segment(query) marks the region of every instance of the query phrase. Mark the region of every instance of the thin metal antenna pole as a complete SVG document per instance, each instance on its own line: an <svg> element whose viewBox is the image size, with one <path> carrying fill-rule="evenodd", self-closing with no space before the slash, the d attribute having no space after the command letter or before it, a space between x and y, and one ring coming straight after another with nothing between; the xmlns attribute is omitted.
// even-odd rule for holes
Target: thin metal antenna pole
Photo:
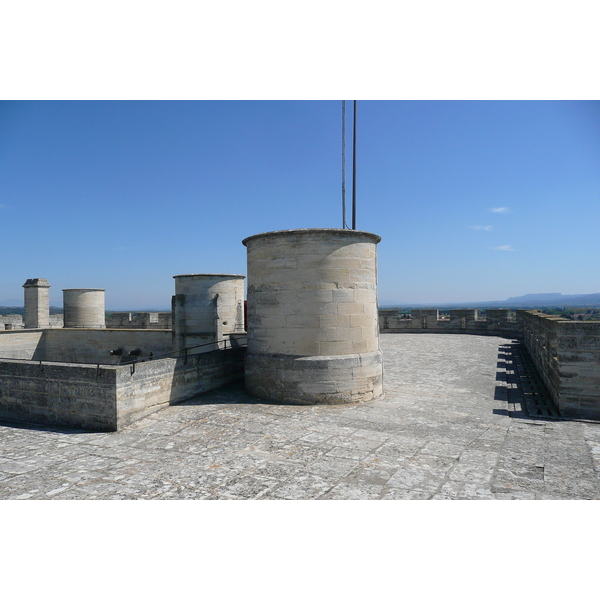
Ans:
<svg viewBox="0 0 600 600"><path fill-rule="evenodd" d="M345 162L346 164L345 155L345 99L342 102L342 228L345 229L347 228L346 221L346 201L345 194L346 196L345 183L346 179L345 172Z"/></svg>
<svg viewBox="0 0 600 600"><path fill-rule="evenodd" d="M354 100L354 114L353 137L353 176L352 199L352 229L356 231L356 128L357 106L357 102L358 101Z"/></svg>

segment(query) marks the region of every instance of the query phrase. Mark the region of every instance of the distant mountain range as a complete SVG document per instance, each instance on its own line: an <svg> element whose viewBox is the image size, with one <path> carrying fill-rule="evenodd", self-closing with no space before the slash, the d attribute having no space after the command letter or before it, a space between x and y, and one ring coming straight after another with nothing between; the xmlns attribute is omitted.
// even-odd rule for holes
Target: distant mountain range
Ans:
<svg viewBox="0 0 600 600"><path fill-rule="evenodd" d="M413 304L403 303L388 306L408 306L416 308L422 307L445 308L540 308L572 306L580 306L595 307L600 306L600 293L588 294L566 295L558 293L540 293L536 294L528 294L516 297L511 297L502 301L471 302L465 303L423 304Z"/></svg>

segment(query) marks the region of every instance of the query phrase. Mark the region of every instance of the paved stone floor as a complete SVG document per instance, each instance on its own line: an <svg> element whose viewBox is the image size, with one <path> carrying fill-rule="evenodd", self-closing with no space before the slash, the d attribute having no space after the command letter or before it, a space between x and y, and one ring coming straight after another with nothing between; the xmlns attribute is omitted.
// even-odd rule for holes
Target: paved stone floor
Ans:
<svg viewBox="0 0 600 600"><path fill-rule="evenodd" d="M515 342L497 337L438 334L387 334L380 337L385 363L384 382L385 398L363 405L314 407L272 405L258 401L245 394L241 385L226 387L156 413L117 433L93 433L0 424L0 499L562 499L599 499L600 423L531 418L525 413L521 387L515 381L513 361Z"/></svg>

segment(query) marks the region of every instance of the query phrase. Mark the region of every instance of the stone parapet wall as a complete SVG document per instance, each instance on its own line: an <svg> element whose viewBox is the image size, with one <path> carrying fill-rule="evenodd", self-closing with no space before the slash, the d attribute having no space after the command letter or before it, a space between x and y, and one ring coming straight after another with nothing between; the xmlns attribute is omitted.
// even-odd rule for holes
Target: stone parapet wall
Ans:
<svg viewBox="0 0 600 600"><path fill-rule="evenodd" d="M187 359L183 357L141 362L133 367L120 367L117 373L117 402L118 428L123 427L163 407L185 401L197 395L236 381L243 379L245 347L241 347L207 353L190 355Z"/></svg>
<svg viewBox="0 0 600 600"><path fill-rule="evenodd" d="M11 330L24 329L25 327L23 317L19 314L10 314L8 315L0 315L0 331L5 330ZM51 314L48 319L48 326L43 328L63 328L63 314Z"/></svg>
<svg viewBox="0 0 600 600"><path fill-rule="evenodd" d="M13 421L73 427L104 431L116 430L117 425L116 400L116 372L114 368L61 363L0 360L0 418Z"/></svg>
<svg viewBox="0 0 600 600"><path fill-rule="evenodd" d="M573 321L540 313L536 311L518 310L517 316L522 332L522 339L536 367L548 389L559 411L565 416L600 419L600 321Z"/></svg>
<svg viewBox="0 0 600 600"><path fill-rule="evenodd" d="M52 314L50 315L49 316L49 328L63 328L64 324L64 321L63 314Z"/></svg>
<svg viewBox="0 0 600 600"><path fill-rule="evenodd" d="M411 311L411 327L418 329L428 329L437 327L439 319L439 310L435 309L420 309Z"/></svg>
<svg viewBox="0 0 600 600"><path fill-rule="evenodd" d="M98 364L119 364L133 359L128 352L139 350L138 358L148 357L151 353L155 355L172 352L172 331L166 330L48 329L28 330L0 331L0 358L8 358ZM119 349L123 352L111 356L110 351Z"/></svg>
<svg viewBox="0 0 600 600"><path fill-rule="evenodd" d="M435 310L413 310L410 319L402 319L398 313L388 309L379 311L381 333L459 333L510 337L522 340L554 403L563 416L600 419L600 321L573 321L556 316L550 316L534 310L517 310L514 320L508 309L487 309L485 318L479 318L475 309L450 311L450 319L439 319Z"/></svg>
<svg viewBox="0 0 600 600"><path fill-rule="evenodd" d="M24 322L23 317L19 314L10 314L6 315L0 315L0 331L5 330L9 330L24 329Z"/></svg>
<svg viewBox="0 0 600 600"><path fill-rule="evenodd" d="M159 409L185 400L242 378L245 348L241 347L198 355L141 362L134 365L91 365L0 359L0 418L12 421L82 428L98 431L116 431Z"/></svg>
<svg viewBox="0 0 600 600"><path fill-rule="evenodd" d="M112 312L110 317L106 317L106 327L110 329L117 329L121 328L130 329L172 329L172 312Z"/></svg>
<svg viewBox="0 0 600 600"><path fill-rule="evenodd" d="M46 347L46 360L85 363L117 364L133 359L127 354L131 351L140 351L138 358L148 357L151 353L155 355L167 353L172 351L172 336L170 331L152 330L74 329L45 330ZM122 349L121 355L110 355L110 351Z"/></svg>
<svg viewBox="0 0 600 600"><path fill-rule="evenodd" d="M491 311L488 318L480 317L477 309L457 309L450 310L450 318L443 319L439 317L439 309L416 309L411 311L411 318L407 319L401 317L397 310L384 309L379 311L379 325L381 333L463 333L485 335L497 335L515 337L519 337L519 325L507 309L496 309Z"/></svg>

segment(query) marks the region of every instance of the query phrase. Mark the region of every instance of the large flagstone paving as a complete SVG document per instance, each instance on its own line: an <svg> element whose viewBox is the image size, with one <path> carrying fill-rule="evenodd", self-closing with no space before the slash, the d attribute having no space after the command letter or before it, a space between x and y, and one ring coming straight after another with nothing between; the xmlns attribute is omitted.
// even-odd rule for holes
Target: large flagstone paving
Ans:
<svg viewBox="0 0 600 600"><path fill-rule="evenodd" d="M440 334L382 334L385 397L367 404L347 406L285 406L262 403L247 395L241 385L230 386L162 410L117 433L92 433L0 424L0 499L481 499L599 499L600 423L529 418L519 407L520 389L513 383L510 348L517 343L498 337Z"/></svg>

